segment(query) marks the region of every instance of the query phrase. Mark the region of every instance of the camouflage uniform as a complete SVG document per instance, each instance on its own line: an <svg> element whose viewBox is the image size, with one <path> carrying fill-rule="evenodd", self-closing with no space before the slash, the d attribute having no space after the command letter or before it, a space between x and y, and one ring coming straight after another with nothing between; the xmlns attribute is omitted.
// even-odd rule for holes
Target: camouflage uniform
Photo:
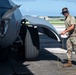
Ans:
<svg viewBox="0 0 76 75"><path fill-rule="evenodd" d="M75 48L76 44L76 26L75 27L75 28L69 32L68 33L68 39L66 45L67 43L67 56L68 60L70 60L71 62L72 58L72 51L74 46ZM73 16L69 15L65 20L65 25L67 30L72 24L76 25L76 24L75 19ZM74 50L76 53L75 49Z"/></svg>

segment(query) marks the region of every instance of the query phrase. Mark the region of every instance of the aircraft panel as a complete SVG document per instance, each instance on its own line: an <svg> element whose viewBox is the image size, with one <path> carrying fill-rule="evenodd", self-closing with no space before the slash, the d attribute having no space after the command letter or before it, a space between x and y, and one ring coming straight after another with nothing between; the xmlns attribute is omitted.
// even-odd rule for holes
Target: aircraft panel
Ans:
<svg viewBox="0 0 76 75"><path fill-rule="evenodd" d="M60 37L57 31L56 30L50 23L43 19L35 17L27 16L25 16L25 19L29 21L31 25L32 24L34 26L38 26L43 28L45 34L49 35L48 36L57 40L60 41L61 38ZM52 35L51 36L51 34L52 34Z"/></svg>

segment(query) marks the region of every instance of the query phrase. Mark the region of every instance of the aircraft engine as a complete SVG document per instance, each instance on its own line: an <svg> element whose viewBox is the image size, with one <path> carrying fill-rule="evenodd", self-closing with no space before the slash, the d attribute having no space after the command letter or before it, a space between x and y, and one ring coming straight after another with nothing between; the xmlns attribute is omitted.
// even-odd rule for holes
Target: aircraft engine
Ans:
<svg viewBox="0 0 76 75"><path fill-rule="evenodd" d="M4 4L2 5L0 5L0 46L4 48L7 47L13 43L16 39L19 33L21 24L20 24L22 17L20 10L18 9L20 6L21 5L16 5L10 0L6 1L6 4L4 0L1 0L0 4Z"/></svg>

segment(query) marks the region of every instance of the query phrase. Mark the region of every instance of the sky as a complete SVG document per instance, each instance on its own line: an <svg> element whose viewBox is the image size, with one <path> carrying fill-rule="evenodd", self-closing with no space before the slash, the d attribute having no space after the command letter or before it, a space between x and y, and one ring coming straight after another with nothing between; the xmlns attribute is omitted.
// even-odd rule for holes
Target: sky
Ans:
<svg viewBox="0 0 76 75"><path fill-rule="evenodd" d="M23 16L26 15L31 15L44 16L62 16L61 11L63 7L67 7L69 10L71 14L71 15L76 16L76 0L11 0L16 3L15 4L19 5L20 3L21 5L21 7L19 8Z"/></svg>

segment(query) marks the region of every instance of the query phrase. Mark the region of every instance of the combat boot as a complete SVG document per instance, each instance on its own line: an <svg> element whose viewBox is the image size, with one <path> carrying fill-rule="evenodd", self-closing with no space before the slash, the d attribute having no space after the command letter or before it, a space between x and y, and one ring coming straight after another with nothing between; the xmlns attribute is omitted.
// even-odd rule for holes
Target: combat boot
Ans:
<svg viewBox="0 0 76 75"><path fill-rule="evenodd" d="M69 63L64 64L63 67L72 67L72 63L69 59L68 62Z"/></svg>

